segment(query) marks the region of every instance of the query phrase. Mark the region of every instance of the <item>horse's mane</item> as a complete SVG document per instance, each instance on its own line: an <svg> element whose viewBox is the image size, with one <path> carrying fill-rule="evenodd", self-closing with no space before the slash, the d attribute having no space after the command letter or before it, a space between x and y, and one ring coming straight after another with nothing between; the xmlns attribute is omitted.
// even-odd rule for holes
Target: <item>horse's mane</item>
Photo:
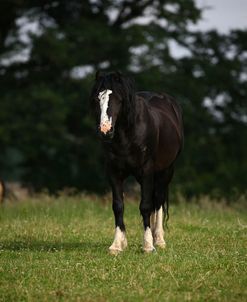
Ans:
<svg viewBox="0 0 247 302"><path fill-rule="evenodd" d="M95 78L95 83L92 92L91 99L94 99L99 93L101 91L105 89L109 89L113 91L113 93L119 95L123 100L123 114L128 126L131 127L134 121L135 115L135 88L133 80L119 72L113 72L105 73L98 71Z"/></svg>

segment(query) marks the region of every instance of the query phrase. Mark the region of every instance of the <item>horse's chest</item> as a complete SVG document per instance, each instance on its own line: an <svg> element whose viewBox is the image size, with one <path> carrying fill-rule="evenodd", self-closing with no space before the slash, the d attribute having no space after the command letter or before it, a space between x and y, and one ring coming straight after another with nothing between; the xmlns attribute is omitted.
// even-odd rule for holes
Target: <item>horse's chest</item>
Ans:
<svg viewBox="0 0 247 302"><path fill-rule="evenodd" d="M133 147L129 149L120 149L116 152L111 152L108 157L114 165L120 167L118 168L123 168L131 170L135 169L139 167L145 162L146 152L146 148L145 146L143 147Z"/></svg>

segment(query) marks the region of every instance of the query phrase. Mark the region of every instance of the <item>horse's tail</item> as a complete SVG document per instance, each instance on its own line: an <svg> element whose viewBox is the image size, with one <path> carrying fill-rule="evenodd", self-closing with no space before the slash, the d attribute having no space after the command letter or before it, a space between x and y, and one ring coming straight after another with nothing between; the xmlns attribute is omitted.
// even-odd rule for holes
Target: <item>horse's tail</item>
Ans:
<svg viewBox="0 0 247 302"><path fill-rule="evenodd" d="M169 186L167 183L161 190L163 191L163 195L159 195L160 192L160 188L157 187L157 184L156 184L154 189L153 196L153 214L156 210L157 211L162 207L164 215L164 217L163 221L164 227L168 228L169 212Z"/></svg>
<svg viewBox="0 0 247 302"><path fill-rule="evenodd" d="M163 207L164 217L164 223L165 227L169 228L168 227L169 213L169 185L166 186L165 195L164 202L162 206Z"/></svg>
<svg viewBox="0 0 247 302"><path fill-rule="evenodd" d="M169 168L164 171L160 172L155 175L154 182L153 203L154 201L154 211L156 211L160 209L160 207L162 207L164 215L164 219L165 225L167 228L167 223L169 219L169 184L172 178L174 169L172 164Z"/></svg>

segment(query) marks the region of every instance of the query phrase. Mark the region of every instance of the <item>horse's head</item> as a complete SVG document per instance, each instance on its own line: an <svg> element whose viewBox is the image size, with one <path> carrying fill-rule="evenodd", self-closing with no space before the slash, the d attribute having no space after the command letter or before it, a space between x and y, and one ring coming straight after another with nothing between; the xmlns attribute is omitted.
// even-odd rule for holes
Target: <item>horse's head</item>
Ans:
<svg viewBox="0 0 247 302"><path fill-rule="evenodd" d="M122 123L122 126L129 127L134 113L134 103L135 93L131 81L118 72L103 74L100 72L96 72L96 78L91 97L91 103L96 116L97 125L101 136L106 139L112 139L114 136L115 128L117 124Z"/></svg>

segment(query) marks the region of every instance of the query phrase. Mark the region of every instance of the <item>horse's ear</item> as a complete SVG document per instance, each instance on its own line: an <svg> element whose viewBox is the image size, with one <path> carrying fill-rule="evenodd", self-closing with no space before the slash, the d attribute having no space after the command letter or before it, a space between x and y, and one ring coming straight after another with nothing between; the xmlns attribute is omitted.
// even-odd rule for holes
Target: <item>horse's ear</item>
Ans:
<svg viewBox="0 0 247 302"><path fill-rule="evenodd" d="M114 79L118 82L121 82L122 77L123 79L123 74L119 71L115 71L113 74Z"/></svg>
<svg viewBox="0 0 247 302"><path fill-rule="evenodd" d="M123 75L121 71L116 71L116 74L120 79Z"/></svg>
<svg viewBox="0 0 247 302"><path fill-rule="evenodd" d="M104 73L102 71L98 70L95 75L95 79L96 81L103 77L104 75Z"/></svg>

